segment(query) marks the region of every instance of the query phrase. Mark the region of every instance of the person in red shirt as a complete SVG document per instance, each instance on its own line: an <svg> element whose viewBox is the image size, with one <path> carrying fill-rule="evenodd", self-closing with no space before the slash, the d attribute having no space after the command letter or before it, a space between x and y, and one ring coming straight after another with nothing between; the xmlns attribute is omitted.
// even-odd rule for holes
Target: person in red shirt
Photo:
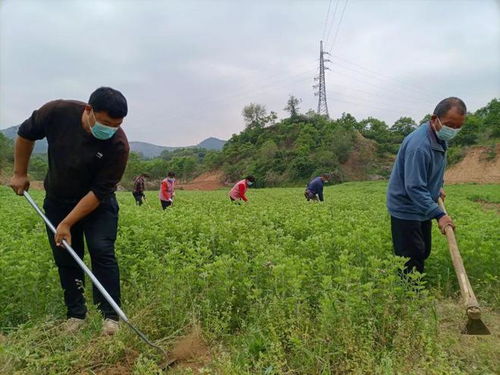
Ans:
<svg viewBox="0 0 500 375"><path fill-rule="evenodd" d="M162 180L160 188L159 197L163 210L172 205L173 205L173 201L175 194L175 172L169 171L167 177L163 180Z"/></svg>
<svg viewBox="0 0 500 375"><path fill-rule="evenodd" d="M249 186L253 185L255 182L255 177L250 175L235 184L229 193L230 200L234 202L237 201L242 200L246 202L248 201L248 200L245 194Z"/></svg>

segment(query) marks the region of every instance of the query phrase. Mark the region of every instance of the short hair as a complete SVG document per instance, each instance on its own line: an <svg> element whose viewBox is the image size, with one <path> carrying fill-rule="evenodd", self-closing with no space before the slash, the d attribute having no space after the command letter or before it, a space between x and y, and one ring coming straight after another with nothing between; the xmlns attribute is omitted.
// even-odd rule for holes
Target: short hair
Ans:
<svg viewBox="0 0 500 375"><path fill-rule="evenodd" d="M173 171L169 171L167 175L167 177L173 178L176 177L175 173Z"/></svg>
<svg viewBox="0 0 500 375"><path fill-rule="evenodd" d="M121 92L112 88L108 87L100 87L93 92L90 97L88 103L92 108L96 112L106 111L111 118L124 118L128 112L128 108L126 99Z"/></svg>
<svg viewBox="0 0 500 375"><path fill-rule="evenodd" d="M323 173L319 176L324 178L326 179L330 179L331 175L328 173Z"/></svg>
<svg viewBox="0 0 500 375"><path fill-rule="evenodd" d="M253 175L250 175L245 178L245 179L253 183L254 183L256 179L255 178Z"/></svg>
<svg viewBox="0 0 500 375"><path fill-rule="evenodd" d="M440 101L434 110L433 114L441 118L442 117L446 115L453 107L457 108L459 112L461 115L465 115L467 110L466 107L465 103L459 98L455 97L449 97Z"/></svg>

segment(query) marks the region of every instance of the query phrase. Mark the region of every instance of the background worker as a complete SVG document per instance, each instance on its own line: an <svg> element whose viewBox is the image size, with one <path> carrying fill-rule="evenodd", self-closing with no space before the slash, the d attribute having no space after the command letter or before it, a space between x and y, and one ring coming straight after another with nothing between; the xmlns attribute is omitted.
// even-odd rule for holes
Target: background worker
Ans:
<svg viewBox="0 0 500 375"><path fill-rule="evenodd" d="M255 182L255 177L251 175L250 175L245 178L246 179L241 180L235 184L229 193L230 200L234 202L242 200L246 202L248 202L248 200L246 196L246 192L249 186L252 186Z"/></svg>
<svg viewBox="0 0 500 375"><path fill-rule="evenodd" d="M447 142L454 138L464 124L466 112L466 106L460 98L451 97L441 101L436 107L429 121L423 124L405 138L402 143L396 158L390 178L387 195L387 205L391 218L391 228L394 250L396 255L409 258L405 265L405 274L414 270L424 273L424 261L429 257L431 250L431 239L432 219L436 219L440 230L444 235L446 226L454 227L452 219L442 211L437 202L440 195L444 200L443 181L446 159Z"/></svg>
<svg viewBox="0 0 500 375"><path fill-rule="evenodd" d="M144 193L145 189L145 180L146 174L140 174L139 176L135 177L134 182L134 186L133 191L132 193L136 202L136 205L140 205L139 206L143 204L143 199L147 198L146 197Z"/></svg>
<svg viewBox="0 0 500 375"><path fill-rule="evenodd" d="M18 195L22 195L29 187L27 172L30 157L36 140L47 138L49 167L44 183L46 194L43 207L48 218L56 228L55 236L47 227L48 236L64 293L64 299L67 309L66 330L71 332L79 329L84 322L87 311L84 296L84 272L62 245L63 239L70 243L80 258L84 256L84 235L92 263L92 271L117 304L120 305L120 291L119 270L114 247L117 234L118 214L118 204L114 193L126 167L129 151L129 144L121 125L128 111L126 99L120 92L108 87L101 87L92 93L88 103L70 100L58 100L47 103L33 113L19 128L15 146L14 175L9 184ZM103 334L114 334L118 329L118 316L96 287L93 287L93 300L104 316Z"/></svg>
<svg viewBox="0 0 500 375"><path fill-rule="evenodd" d="M172 205L173 205L173 201L175 196L175 172L170 171L165 179L161 181L159 196L160 202L163 210Z"/></svg>
<svg viewBox="0 0 500 375"><path fill-rule="evenodd" d="M311 200L316 201L319 199L319 201L324 201L323 190L324 184L328 182L330 177L328 174L321 174L321 175L311 180L308 184L304 193L305 198L309 201Z"/></svg>

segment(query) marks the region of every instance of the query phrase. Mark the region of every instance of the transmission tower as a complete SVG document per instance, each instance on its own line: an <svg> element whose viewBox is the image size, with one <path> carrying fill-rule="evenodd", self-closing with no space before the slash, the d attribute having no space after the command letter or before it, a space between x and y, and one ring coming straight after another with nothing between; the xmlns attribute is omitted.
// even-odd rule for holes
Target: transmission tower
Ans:
<svg viewBox="0 0 500 375"><path fill-rule="evenodd" d="M320 41L320 59L319 76L315 77L315 81L319 82L312 87L319 90L315 92L315 96L318 96L318 103L317 114L324 115L328 118L329 117L327 101L325 79L325 71L330 69L324 65L331 60L325 59L324 55L329 55L328 52L323 51L323 41Z"/></svg>

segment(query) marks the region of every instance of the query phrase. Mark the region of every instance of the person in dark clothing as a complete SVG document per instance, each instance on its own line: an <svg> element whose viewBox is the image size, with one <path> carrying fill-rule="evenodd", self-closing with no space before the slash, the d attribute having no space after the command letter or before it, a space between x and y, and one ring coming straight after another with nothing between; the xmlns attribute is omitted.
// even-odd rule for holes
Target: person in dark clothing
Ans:
<svg viewBox="0 0 500 375"><path fill-rule="evenodd" d="M114 193L126 167L129 151L129 145L121 124L128 111L126 99L120 92L111 88L101 87L92 93L88 103L69 100L58 100L47 103L33 113L19 128L15 148L14 174L9 185L20 196L30 187L27 172L30 157L35 140L47 138L49 167L44 183L46 193L44 208L46 215L57 229L55 235L47 228L48 237L58 269L67 311L66 331L76 331L83 324L87 311L84 298L84 273L62 245L63 239L71 244L79 256L83 258L85 237L94 273L115 301L120 304L119 268L115 255L114 246L117 234L118 206ZM118 329L118 315L95 287L92 295L104 317L103 334L114 334Z"/></svg>
<svg viewBox="0 0 500 375"><path fill-rule="evenodd" d="M446 161L447 142L456 136L465 122L466 106L460 98L451 97L443 100L437 105L429 121L421 125L404 139L399 150L390 178L387 194L387 205L391 218L391 229L394 251L397 256L409 258L405 265L404 274L414 271L424 273L424 263L431 253L431 239L432 219L436 219L440 230L444 235L446 226L454 227L452 219L441 209L437 203L439 196L444 200L443 180Z"/></svg>
<svg viewBox="0 0 500 375"><path fill-rule="evenodd" d="M134 189L132 193L135 199L136 203L136 205L140 205L139 206L143 204L143 199L147 198L146 197L144 193L145 189L145 179L146 175L145 174L141 174L134 179Z"/></svg>
<svg viewBox="0 0 500 375"><path fill-rule="evenodd" d="M311 200L316 201L324 201L323 190L324 184L329 181L329 174L323 174L320 176L315 178L309 182L304 193L305 198L309 201Z"/></svg>

